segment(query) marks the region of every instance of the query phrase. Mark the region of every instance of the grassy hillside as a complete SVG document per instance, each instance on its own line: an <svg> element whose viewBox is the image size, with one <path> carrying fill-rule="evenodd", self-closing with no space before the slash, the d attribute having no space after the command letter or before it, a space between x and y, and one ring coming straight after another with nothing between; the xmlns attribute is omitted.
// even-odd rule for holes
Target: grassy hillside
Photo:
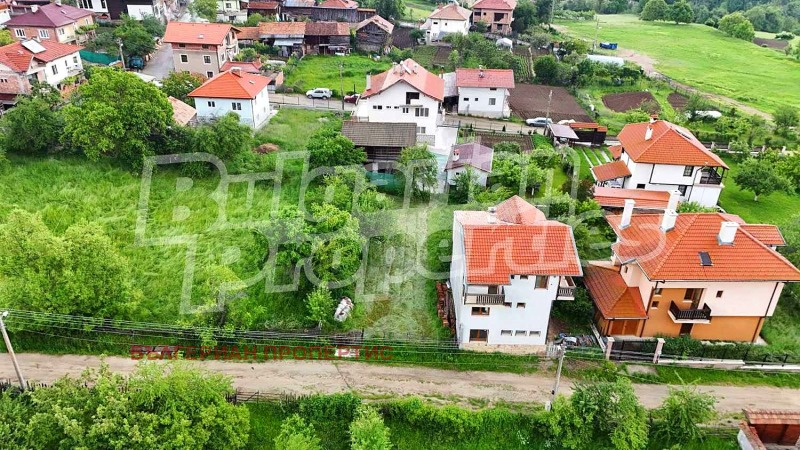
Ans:
<svg viewBox="0 0 800 450"><path fill-rule="evenodd" d="M770 113L780 104L800 105L800 61L793 60L781 53L726 36L717 30L703 25L695 24L652 23L639 21L635 15L600 15L599 41L617 42L622 48L645 54L655 60L656 70L678 81L709 92L726 96ZM592 21L578 22L562 22L568 33L586 39L594 39L596 23Z"/></svg>

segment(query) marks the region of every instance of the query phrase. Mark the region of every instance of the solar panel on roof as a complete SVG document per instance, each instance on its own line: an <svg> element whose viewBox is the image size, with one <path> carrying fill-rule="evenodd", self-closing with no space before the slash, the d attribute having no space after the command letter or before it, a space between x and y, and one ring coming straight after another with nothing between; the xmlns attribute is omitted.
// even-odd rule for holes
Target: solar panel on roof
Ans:
<svg viewBox="0 0 800 450"><path fill-rule="evenodd" d="M708 252L699 252L700 261L702 266L713 266L713 264L711 260L711 258Z"/></svg>
<svg viewBox="0 0 800 450"><path fill-rule="evenodd" d="M34 40L27 40L29 41L25 41L21 42L21 45L33 53L36 54L43 52L46 50L40 43Z"/></svg>

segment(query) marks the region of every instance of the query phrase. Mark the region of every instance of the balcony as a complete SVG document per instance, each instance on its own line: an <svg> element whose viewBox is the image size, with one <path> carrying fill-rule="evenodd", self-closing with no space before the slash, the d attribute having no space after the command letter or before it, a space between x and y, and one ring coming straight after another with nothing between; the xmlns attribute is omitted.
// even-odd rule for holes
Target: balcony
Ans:
<svg viewBox="0 0 800 450"><path fill-rule="evenodd" d="M505 294L466 294L465 304L490 305L501 305L505 304Z"/></svg>
<svg viewBox="0 0 800 450"><path fill-rule="evenodd" d="M669 314L674 323L709 323L711 319L711 309L707 304L700 308L680 309L674 301L670 303Z"/></svg>
<svg viewBox="0 0 800 450"><path fill-rule="evenodd" d="M701 177L698 184L713 185L722 185L722 176L714 171L710 170L703 170L701 173Z"/></svg>
<svg viewBox="0 0 800 450"><path fill-rule="evenodd" d="M572 277L566 276L568 277L561 277L560 280L556 300L574 300L575 289L575 285L574 281Z"/></svg>

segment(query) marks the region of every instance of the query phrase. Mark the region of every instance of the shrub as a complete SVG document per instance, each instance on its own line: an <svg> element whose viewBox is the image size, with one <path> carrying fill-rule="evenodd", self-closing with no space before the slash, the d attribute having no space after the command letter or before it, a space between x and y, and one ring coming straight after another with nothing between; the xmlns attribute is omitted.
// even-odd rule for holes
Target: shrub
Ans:
<svg viewBox="0 0 800 450"><path fill-rule="evenodd" d="M350 424L351 450L388 450L392 447L390 439L390 432L384 423L383 419L380 415L374 408L362 405L358 410L355 420Z"/></svg>
<svg viewBox="0 0 800 450"><path fill-rule="evenodd" d="M306 423L300 415L294 414L283 421L279 435L274 440L275 450L322 450L320 439L316 436L313 426Z"/></svg>
<svg viewBox="0 0 800 450"><path fill-rule="evenodd" d="M685 387L677 389L671 387L669 394L660 407L654 413L656 420L653 433L656 438L668 443L686 443L701 440L704 434L699 425L713 419L716 415L714 410L715 398L708 394L700 393L695 389Z"/></svg>
<svg viewBox="0 0 800 450"><path fill-rule="evenodd" d="M355 416L357 408L361 405L361 399L352 393L341 393L343 394L320 395L320 394L309 396L299 401L299 412L301 416L312 422L318 422L328 420L332 418L346 422L351 422Z"/></svg>
<svg viewBox="0 0 800 450"><path fill-rule="evenodd" d="M750 42L755 38L755 31L752 24L742 12L736 12L724 16L719 22L719 29L730 36Z"/></svg>

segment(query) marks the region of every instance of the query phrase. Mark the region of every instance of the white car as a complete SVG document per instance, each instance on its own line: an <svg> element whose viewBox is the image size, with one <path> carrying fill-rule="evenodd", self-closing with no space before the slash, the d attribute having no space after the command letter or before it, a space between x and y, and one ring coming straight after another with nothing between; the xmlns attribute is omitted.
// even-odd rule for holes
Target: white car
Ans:
<svg viewBox="0 0 800 450"><path fill-rule="evenodd" d="M537 117L535 118L527 119L525 123L529 126L536 127L544 127L548 125L553 123L552 119L547 118L543 117Z"/></svg>
<svg viewBox="0 0 800 450"><path fill-rule="evenodd" d="M306 96L309 98L315 98L330 99L332 96L332 90L325 88L316 88L306 92Z"/></svg>

